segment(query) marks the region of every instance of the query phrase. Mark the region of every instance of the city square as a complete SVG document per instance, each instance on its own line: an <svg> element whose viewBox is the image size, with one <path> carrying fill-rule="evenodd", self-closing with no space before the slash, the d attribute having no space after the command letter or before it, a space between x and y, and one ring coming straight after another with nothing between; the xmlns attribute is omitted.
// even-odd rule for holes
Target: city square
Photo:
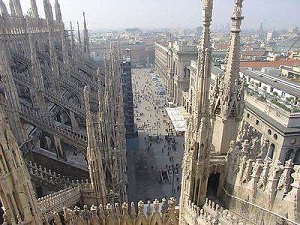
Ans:
<svg viewBox="0 0 300 225"><path fill-rule="evenodd" d="M184 136L176 135L176 131L169 117L165 108L168 107L168 100L169 98L167 94L161 95L158 94L158 89L154 80L152 79L155 74L152 69L134 69L132 72L132 78L134 97L134 107L135 121L138 131L138 147L132 152L129 148L127 160L129 165L135 172L129 170L129 180L133 179L135 182L130 182L132 186L129 186L129 191L132 191L132 199L140 199L149 200L174 197L178 200L180 195L181 171L181 167L184 145ZM130 176L135 176L132 179Z"/></svg>

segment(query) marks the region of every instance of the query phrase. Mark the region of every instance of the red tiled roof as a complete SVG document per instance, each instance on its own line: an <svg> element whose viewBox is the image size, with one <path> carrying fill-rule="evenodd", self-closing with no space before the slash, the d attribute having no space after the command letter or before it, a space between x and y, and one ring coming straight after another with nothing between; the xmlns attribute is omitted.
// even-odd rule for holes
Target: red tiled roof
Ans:
<svg viewBox="0 0 300 225"><path fill-rule="evenodd" d="M242 50L241 55L245 57L248 56L263 56L265 52L264 50L259 50L257 51L243 51Z"/></svg>
<svg viewBox="0 0 300 225"><path fill-rule="evenodd" d="M267 67L279 68L281 65L288 66L295 66L300 65L300 60L288 59L290 60L283 59L281 59L277 61L241 61L240 63L240 67L244 67L258 69L262 68Z"/></svg>

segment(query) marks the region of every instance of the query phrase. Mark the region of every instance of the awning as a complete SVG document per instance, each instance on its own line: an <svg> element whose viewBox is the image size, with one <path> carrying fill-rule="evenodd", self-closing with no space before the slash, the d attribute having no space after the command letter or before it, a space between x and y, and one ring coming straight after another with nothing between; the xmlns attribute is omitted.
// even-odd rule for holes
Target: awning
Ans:
<svg viewBox="0 0 300 225"><path fill-rule="evenodd" d="M183 115L183 113L181 107L176 107L178 108L166 108L168 115L169 116L176 131L183 132L186 130L186 120Z"/></svg>

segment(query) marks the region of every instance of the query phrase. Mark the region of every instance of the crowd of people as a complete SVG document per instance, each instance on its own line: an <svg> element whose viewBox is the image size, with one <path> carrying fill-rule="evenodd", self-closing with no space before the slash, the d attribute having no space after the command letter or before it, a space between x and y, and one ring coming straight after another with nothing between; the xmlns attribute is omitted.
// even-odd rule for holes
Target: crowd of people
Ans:
<svg viewBox="0 0 300 225"><path fill-rule="evenodd" d="M174 137L175 132L174 128L165 108L169 100L166 95L159 95L156 91L155 83L152 78L152 74L146 71L142 75L138 76L133 80L134 100L135 112L134 112L137 125L139 130L139 134L145 134L140 144L140 148L144 148L147 153L154 152L162 159L166 159L163 165L160 159L160 165L156 162L149 162L147 168L151 169L151 174L159 174L157 181L162 185L166 184L171 185L171 190L169 194L179 193L180 187L180 163L174 158L179 147L175 135ZM161 148L161 154L159 153Z"/></svg>

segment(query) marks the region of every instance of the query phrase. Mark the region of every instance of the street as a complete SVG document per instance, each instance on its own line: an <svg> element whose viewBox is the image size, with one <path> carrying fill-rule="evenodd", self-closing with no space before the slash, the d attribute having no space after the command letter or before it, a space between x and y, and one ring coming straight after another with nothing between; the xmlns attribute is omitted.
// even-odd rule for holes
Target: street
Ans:
<svg viewBox="0 0 300 225"><path fill-rule="evenodd" d="M133 86L135 122L138 128L138 142L137 147L134 151L129 149L127 158L128 160L128 177L130 186L128 192L130 201L162 199L164 197L169 198L174 196L179 203L181 178L181 166L183 155L184 136L177 136L170 119L167 114L165 108L168 102L168 95L158 95L157 83L161 80L153 77L158 73L150 73L151 69L132 69L132 82ZM159 86L159 91L163 88Z"/></svg>

